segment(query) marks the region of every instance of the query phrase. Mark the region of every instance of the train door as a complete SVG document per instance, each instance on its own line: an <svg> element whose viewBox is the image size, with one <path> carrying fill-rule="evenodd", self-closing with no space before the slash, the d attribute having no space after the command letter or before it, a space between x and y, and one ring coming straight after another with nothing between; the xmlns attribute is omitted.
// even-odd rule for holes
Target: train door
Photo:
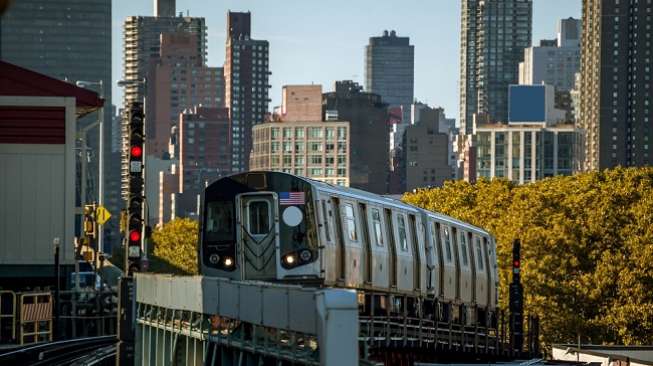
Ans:
<svg viewBox="0 0 653 366"><path fill-rule="evenodd" d="M496 308L498 305L498 288L499 284L498 269L498 265L496 255L496 244L494 240L490 237L491 238L485 238L485 242L487 246L487 255L488 261L487 261L489 272L489 280L488 278L489 285L488 289L489 295L489 300L490 308Z"/></svg>
<svg viewBox="0 0 653 366"><path fill-rule="evenodd" d="M371 284L372 280L372 252L370 244L370 234L367 216L368 217L366 204L362 203L359 203L359 214L361 226L361 246L362 250L361 257L361 268L363 272L362 275L362 280L364 284Z"/></svg>
<svg viewBox="0 0 653 366"><path fill-rule="evenodd" d="M273 280L277 278L277 270L279 246L278 209L276 194L266 192L264 193L249 193L241 194L236 197L238 211L237 215L239 228L239 244L238 248L241 265L241 275L243 279L268 280Z"/></svg>
<svg viewBox="0 0 653 366"><path fill-rule="evenodd" d="M454 301L457 297L458 277L457 272L456 257L453 248L451 227L443 223L440 227L443 258L443 271L442 292L445 301Z"/></svg>
<svg viewBox="0 0 653 366"><path fill-rule="evenodd" d="M456 233L458 254L459 258L459 274L460 272L459 290L460 300L465 304L471 304L472 300L473 285L472 270L472 265L470 253L470 238L469 234L465 229L457 228ZM470 319L468 317L464 319Z"/></svg>
<svg viewBox="0 0 653 366"><path fill-rule="evenodd" d="M391 209L384 209L385 215L386 227L385 225L388 240L389 256L389 263L390 287L397 287L397 255L392 214Z"/></svg>
<svg viewBox="0 0 653 366"><path fill-rule="evenodd" d="M336 282L337 278L336 262L337 264L336 256L337 244L336 244L334 228L333 210L331 206L331 202L328 197L325 197L320 200L320 211L322 232L325 245L321 246L320 261L325 280L328 284L332 284Z"/></svg>
<svg viewBox="0 0 653 366"><path fill-rule="evenodd" d="M383 222L381 209L373 206L368 208L369 232L372 264L371 265L373 287L387 289L390 285L389 271L390 273L389 259L390 255L388 241L384 228L385 226Z"/></svg>
<svg viewBox="0 0 653 366"><path fill-rule="evenodd" d="M418 220L414 214L409 214L410 231L410 235L412 243L411 249L413 253L413 261L414 265L413 274L413 281L414 289L418 291L425 290L424 286L422 284L422 279L425 278L423 273L424 257L422 245L424 238L423 228L420 220Z"/></svg>
<svg viewBox="0 0 653 366"><path fill-rule="evenodd" d="M427 270L428 274L427 287L428 292L436 296L436 297L441 296L441 291L442 287L441 282L442 277L440 271L443 265L439 262L441 258L441 251L439 243L439 231L434 221L427 219L426 224L428 227L428 240L425 241L426 245L425 251Z"/></svg>
<svg viewBox="0 0 653 366"><path fill-rule="evenodd" d="M410 237L410 232L409 223L406 216L403 212L398 212L394 215L396 226L395 231L396 237L397 269L397 286L398 290L406 292L413 291L415 287L413 274L416 269L414 267L413 257L411 253L412 241Z"/></svg>
<svg viewBox="0 0 653 366"><path fill-rule="evenodd" d="M477 235L473 235L472 241L473 241L472 251L474 255L475 273L474 284L475 282L474 291L474 299L476 304L480 307L485 307L489 304L488 302L487 289L488 279L486 262L481 237Z"/></svg>
<svg viewBox="0 0 653 366"><path fill-rule="evenodd" d="M341 213L343 229L344 229L343 235L345 246L345 285L349 287L357 287L362 283L361 272L362 274L361 252L360 225L358 219L360 215L355 201L343 201L341 203Z"/></svg>
<svg viewBox="0 0 653 366"><path fill-rule="evenodd" d="M341 207L339 198L333 197L332 199L333 203L332 208L333 209L336 232L336 270L338 282L339 281L345 282L346 260L346 256L345 241L343 235L342 223L340 211Z"/></svg>

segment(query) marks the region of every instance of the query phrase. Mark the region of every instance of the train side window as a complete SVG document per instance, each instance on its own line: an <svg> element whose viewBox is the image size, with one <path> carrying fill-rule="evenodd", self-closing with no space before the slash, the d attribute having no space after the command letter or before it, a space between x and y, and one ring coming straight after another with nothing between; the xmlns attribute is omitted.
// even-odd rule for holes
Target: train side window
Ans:
<svg viewBox="0 0 653 366"><path fill-rule="evenodd" d="M479 271L483 271L484 267L483 252L481 248L481 241L479 237L475 237L476 255L477 259L477 263Z"/></svg>
<svg viewBox="0 0 653 366"><path fill-rule="evenodd" d="M322 211L323 221L324 219L325 232L327 241L331 241L330 232L331 234L330 221L329 217L330 215L330 210L328 214L327 211L326 204L324 200L321 200Z"/></svg>
<svg viewBox="0 0 653 366"><path fill-rule="evenodd" d="M348 234L349 239L352 241L357 241L358 239L356 224L354 214L354 210L352 204L346 202L345 207L345 218Z"/></svg>
<svg viewBox="0 0 653 366"><path fill-rule="evenodd" d="M459 230L460 236L460 243L462 262L463 266L467 267L469 265L468 242L467 235L465 231L461 230Z"/></svg>
<svg viewBox="0 0 653 366"><path fill-rule="evenodd" d="M373 227L374 237L377 246L382 247L383 247L383 241L381 221L380 217L380 213L378 209L372 208L371 210Z"/></svg>
<svg viewBox="0 0 653 366"><path fill-rule="evenodd" d="M446 258L448 263L451 263L453 259L452 256L451 240L451 236L449 227L445 226L444 227L444 245L446 253Z"/></svg>
<svg viewBox="0 0 653 366"><path fill-rule="evenodd" d="M250 234L255 235L268 234L270 230L271 223L270 222L270 210L269 205L267 201L252 201L248 203L248 230Z"/></svg>
<svg viewBox="0 0 653 366"><path fill-rule="evenodd" d="M401 213L397 215L398 225L398 232L400 244L402 251L408 251L408 247L406 230L406 226L404 217Z"/></svg>

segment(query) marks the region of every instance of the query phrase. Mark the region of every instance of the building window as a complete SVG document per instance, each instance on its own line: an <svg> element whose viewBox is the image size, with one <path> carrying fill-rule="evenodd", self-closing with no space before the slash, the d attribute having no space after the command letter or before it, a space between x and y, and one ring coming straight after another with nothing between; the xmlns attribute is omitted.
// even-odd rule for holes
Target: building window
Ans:
<svg viewBox="0 0 653 366"><path fill-rule="evenodd" d="M283 127L283 138L286 139L291 139L292 137L292 128L285 127L284 129Z"/></svg>
<svg viewBox="0 0 653 366"><path fill-rule="evenodd" d="M322 139L323 135L323 129L320 127L309 127L308 130L308 135L309 139Z"/></svg>
<svg viewBox="0 0 653 366"><path fill-rule="evenodd" d="M309 164L312 165L321 165L322 163L322 156L320 155L311 155L310 157Z"/></svg>
<svg viewBox="0 0 653 366"><path fill-rule="evenodd" d="M346 140L347 133L346 131L346 127L338 127L338 131L337 129L338 135L338 140Z"/></svg>
<svg viewBox="0 0 653 366"><path fill-rule="evenodd" d="M310 151L313 152L322 152L323 150L323 144L321 143L310 143Z"/></svg>

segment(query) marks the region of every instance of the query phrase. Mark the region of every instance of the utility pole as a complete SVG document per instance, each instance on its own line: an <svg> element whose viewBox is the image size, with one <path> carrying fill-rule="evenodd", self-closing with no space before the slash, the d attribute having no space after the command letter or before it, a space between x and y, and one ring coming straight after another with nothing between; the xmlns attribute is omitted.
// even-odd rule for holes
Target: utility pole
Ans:
<svg viewBox="0 0 653 366"><path fill-rule="evenodd" d="M103 206L104 200L104 104L99 110L98 122L99 132L98 131L99 139L98 168L98 202L99 206ZM102 100L104 97L104 89L103 80L100 80L96 82L80 80L76 82L76 86L85 87L96 85L99 87L99 96ZM99 228L99 231L97 241L97 252L104 253L104 241L103 228ZM86 131L84 131L84 156L86 153ZM83 194L85 194L85 183L84 181L85 177L83 177ZM82 196L82 205L86 198L85 196ZM85 175L87 170L83 170ZM88 127L96 125L94 124Z"/></svg>
<svg viewBox="0 0 653 366"><path fill-rule="evenodd" d="M55 282L56 280L55 293L55 320L54 322L55 326L55 330L53 334L55 340L59 339L61 333L60 324L60 314L61 310L60 301L60 237L55 237L53 240L54 252Z"/></svg>

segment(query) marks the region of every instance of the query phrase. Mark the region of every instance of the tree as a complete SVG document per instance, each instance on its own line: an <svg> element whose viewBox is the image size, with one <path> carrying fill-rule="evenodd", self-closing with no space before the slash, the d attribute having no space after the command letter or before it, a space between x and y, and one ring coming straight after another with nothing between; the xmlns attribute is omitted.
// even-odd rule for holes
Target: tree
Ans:
<svg viewBox="0 0 653 366"><path fill-rule="evenodd" d="M160 228L154 231L152 235L153 247L153 255L158 261L164 263L157 263L153 259L151 267L155 267L159 264L163 266L167 265L172 268L166 268L173 273L186 274L198 274L197 259L198 225L196 221L185 218L173 220L165 224ZM158 268L151 268L155 273Z"/></svg>
<svg viewBox="0 0 653 366"><path fill-rule="evenodd" d="M496 237L501 283L501 305L506 306L510 268L511 244L516 237L522 240L522 281L524 285L527 310L540 316L542 340L548 343L575 342L579 334L584 342L601 343L650 344L653 340L653 168L618 168L609 170L566 177L553 177L531 184L519 186L504 180L481 180L473 185L462 181L448 182L441 188L420 191L403 196L407 202L452 216L486 229Z"/></svg>

